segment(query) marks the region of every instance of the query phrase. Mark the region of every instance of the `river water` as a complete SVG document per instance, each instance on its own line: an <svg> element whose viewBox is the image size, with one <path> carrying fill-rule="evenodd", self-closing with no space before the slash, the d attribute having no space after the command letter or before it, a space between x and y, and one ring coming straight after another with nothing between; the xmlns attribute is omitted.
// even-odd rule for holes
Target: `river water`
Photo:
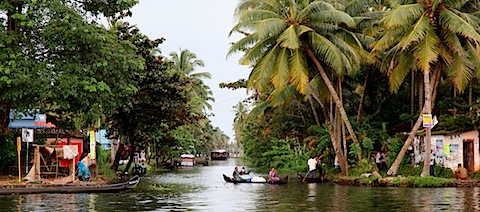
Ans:
<svg viewBox="0 0 480 212"><path fill-rule="evenodd" d="M0 196L0 211L125 211L410 211L480 211L480 188L380 188L339 186L332 183L318 184L303 184L293 177L287 185L251 184L233 184L224 182L222 174L231 175L235 166L244 166L241 162L234 159L230 159L226 161L213 161L206 167L183 168L176 172L145 177L137 187L129 191L111 194L40 194ZM252 172L249 176L266 176Z"/></svg>

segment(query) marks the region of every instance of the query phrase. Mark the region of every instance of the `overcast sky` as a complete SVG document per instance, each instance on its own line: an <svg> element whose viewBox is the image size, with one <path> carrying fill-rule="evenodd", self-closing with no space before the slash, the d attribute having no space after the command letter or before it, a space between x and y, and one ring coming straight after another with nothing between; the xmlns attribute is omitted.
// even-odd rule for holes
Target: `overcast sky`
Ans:
<svg viewBox="0 0 480 212"><path fill-rule="evenodd" d="M140 0L140 3L133 8L133 16L126 19L132 24L137 25L141 32L146 35L152 40L158 38L163 37L167 40L160 47L163 56L167 56L173 51L178 52L182 49L187 49L197 55L197 59L203 60L206 66L196 71L202 72L206 71L212 73L212 79L204 81L212 89L214 100L212 113L216 116L210 117L212 125L220 128L233 142L234 134L232 129L232 125L235 113L234 112L233 106L247 97L245 89L233 90L219 88L219 83L224 82L232 82L242 78L247 79L249 72L249 68L238 64L239 54L226 57L230 42L238 41L239 35L229 38L228 33L235 24L233 13L239 0Z"/></svg>

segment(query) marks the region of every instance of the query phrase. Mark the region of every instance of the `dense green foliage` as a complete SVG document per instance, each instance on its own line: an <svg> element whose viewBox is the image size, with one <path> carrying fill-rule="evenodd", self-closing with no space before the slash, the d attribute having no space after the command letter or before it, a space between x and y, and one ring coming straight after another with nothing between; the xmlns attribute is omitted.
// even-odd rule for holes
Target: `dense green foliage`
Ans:
<svg viewBox="0 0 480 212"><path fill-rule="evenodd" d="M12 135L6 135L0 137L0 166L6 166L11 165L16 162L17 162L17 148L15 144L14 143L16 142L16 138Z"/></svg>
<svg viewBox="0 0 480 212"><path fill-rule="evenodd" d="M399 158L400 169L398 174L419 176L418 168L411 168L411 159L402 150L408 135L422 111L428 94L435 98L433 114L439 118L439 124L432 129L433 133L449 133L479 129L478 102L480 95L477 78L480 74L478 66L480 60L477 53L479 45L478 14L473 12L478 6L475 1L449 2L437 7L430 1L354 2L350 1L338 2L306 0L284 1L241 0L235 12L238 20L231 32L246 35L231 46L230 53L239 52L243 53L240 63L252 67L249 79L230 83L221 83L222 87L234 89L245 87L253 90L249 105L240 104L236 106L236 116L234 126L236 142L242 145L246 155L258 166L266 167L270 158L280 155L291 154L289 148L284 148L277 141L289 138L293 139L299 147L308 149L304 156L323 155L327 166L331 168L335 156L347 155L350 174L355 175L375 170L372 152L387 151L389 168ZM451 171L438 167L434 176L451 177ZM342 55L349 55L341 62L333 62ZM354 133L347 127L350 121L354 129ZM342 108L347 112L348 120L342 113ZM291 124L286 117L293 119L296 124ZM335 18L324 18L325 13ZM369 159L359 161L359 156ZM370 55L364 55L365 51L370 51ZM432 87L428 91L425 83ZM349 22L350 18L355 19L354 23ZM443 30L434 30L437 26ZM341 101L336 100L337 93ZM283 167L280 162L274 164ZM461 29L453 26L462 25Z"/></svg>
<svg viewBox="0 0 480 212"><path fill-rule="evenodd" d="M408 187L420 187L418 188L427 187L441 187L450 185L452 183L452 179L447 179L435 177L431 177L430 176L426 177L415 177L397 178L389 184L393 186Z"/></svg>
<svg viewBox="0 0 480 212"><path fill-rule="evenodd" d="M112 138L122 139L122 143L133 149L130 154L149 149L166 156L179 155L181 150L191 153L207 153L216 146L225 146L228 138L219 128L211 125L207 116L207 109L211 109L212 92L202 81L201 77L210 77L209 73L196 73L196 67L204 62L196 58L194 53L184 50L178 58L168 58L162 55L159 46L164 42L165 38L151 39L141 33L139 29L119 19L131 15L130 8L137 4L139 0L104 0L9 0L0 2L0 99L0 135L8 133L9 113L11 109L22 111L38 108L40 113L46 113L49 120L69 136L80 136L92 129L106 128ZM107 163L106 157L101 156L98 163ZM102 18L106 18L108 26L100 25ZM38 136L37 145L46 139ZM4 150L9 152L10 144L6 143ZM6 158L2 162L10 164L11 160ZM119 159L113 168L117 169Z"/></svg>

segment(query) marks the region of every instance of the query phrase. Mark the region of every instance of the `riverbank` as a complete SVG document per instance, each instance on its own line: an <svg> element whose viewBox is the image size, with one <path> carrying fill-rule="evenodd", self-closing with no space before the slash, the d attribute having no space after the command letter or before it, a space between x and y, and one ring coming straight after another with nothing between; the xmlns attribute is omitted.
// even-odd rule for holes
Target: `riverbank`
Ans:
<svg viewBox="0 0 480 212"><path fill-rule="evenodd" d="M335 184L350 186L371 187L480 187L480 180L475 179L473 180L460 180L444 178L433 177L427 176L429 177L380 177L372 175L367 177L338 177L332 180Z"/></svg>

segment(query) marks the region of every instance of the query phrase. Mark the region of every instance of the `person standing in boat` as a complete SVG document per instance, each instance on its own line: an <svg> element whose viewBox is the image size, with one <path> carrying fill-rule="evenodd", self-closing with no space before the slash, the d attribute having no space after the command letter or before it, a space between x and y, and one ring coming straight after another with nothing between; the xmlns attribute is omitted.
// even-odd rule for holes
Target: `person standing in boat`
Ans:
<svg viewBox="0 0 480 212"><path fill-rule="evenodd" d="M306 162L308 163L309 173L310 174L309 177L311 178L315 178L316 176L316 167L318 159L318 157L312 157Z"/></svg>
<svg viewBox="0 0 480 212"><path fill-rule="evenodd" d="M272 167L269 173L269 181L271 182L275 182L280 181L280 179L277 175L276 170L275 172L275 168Z"/></svg>

